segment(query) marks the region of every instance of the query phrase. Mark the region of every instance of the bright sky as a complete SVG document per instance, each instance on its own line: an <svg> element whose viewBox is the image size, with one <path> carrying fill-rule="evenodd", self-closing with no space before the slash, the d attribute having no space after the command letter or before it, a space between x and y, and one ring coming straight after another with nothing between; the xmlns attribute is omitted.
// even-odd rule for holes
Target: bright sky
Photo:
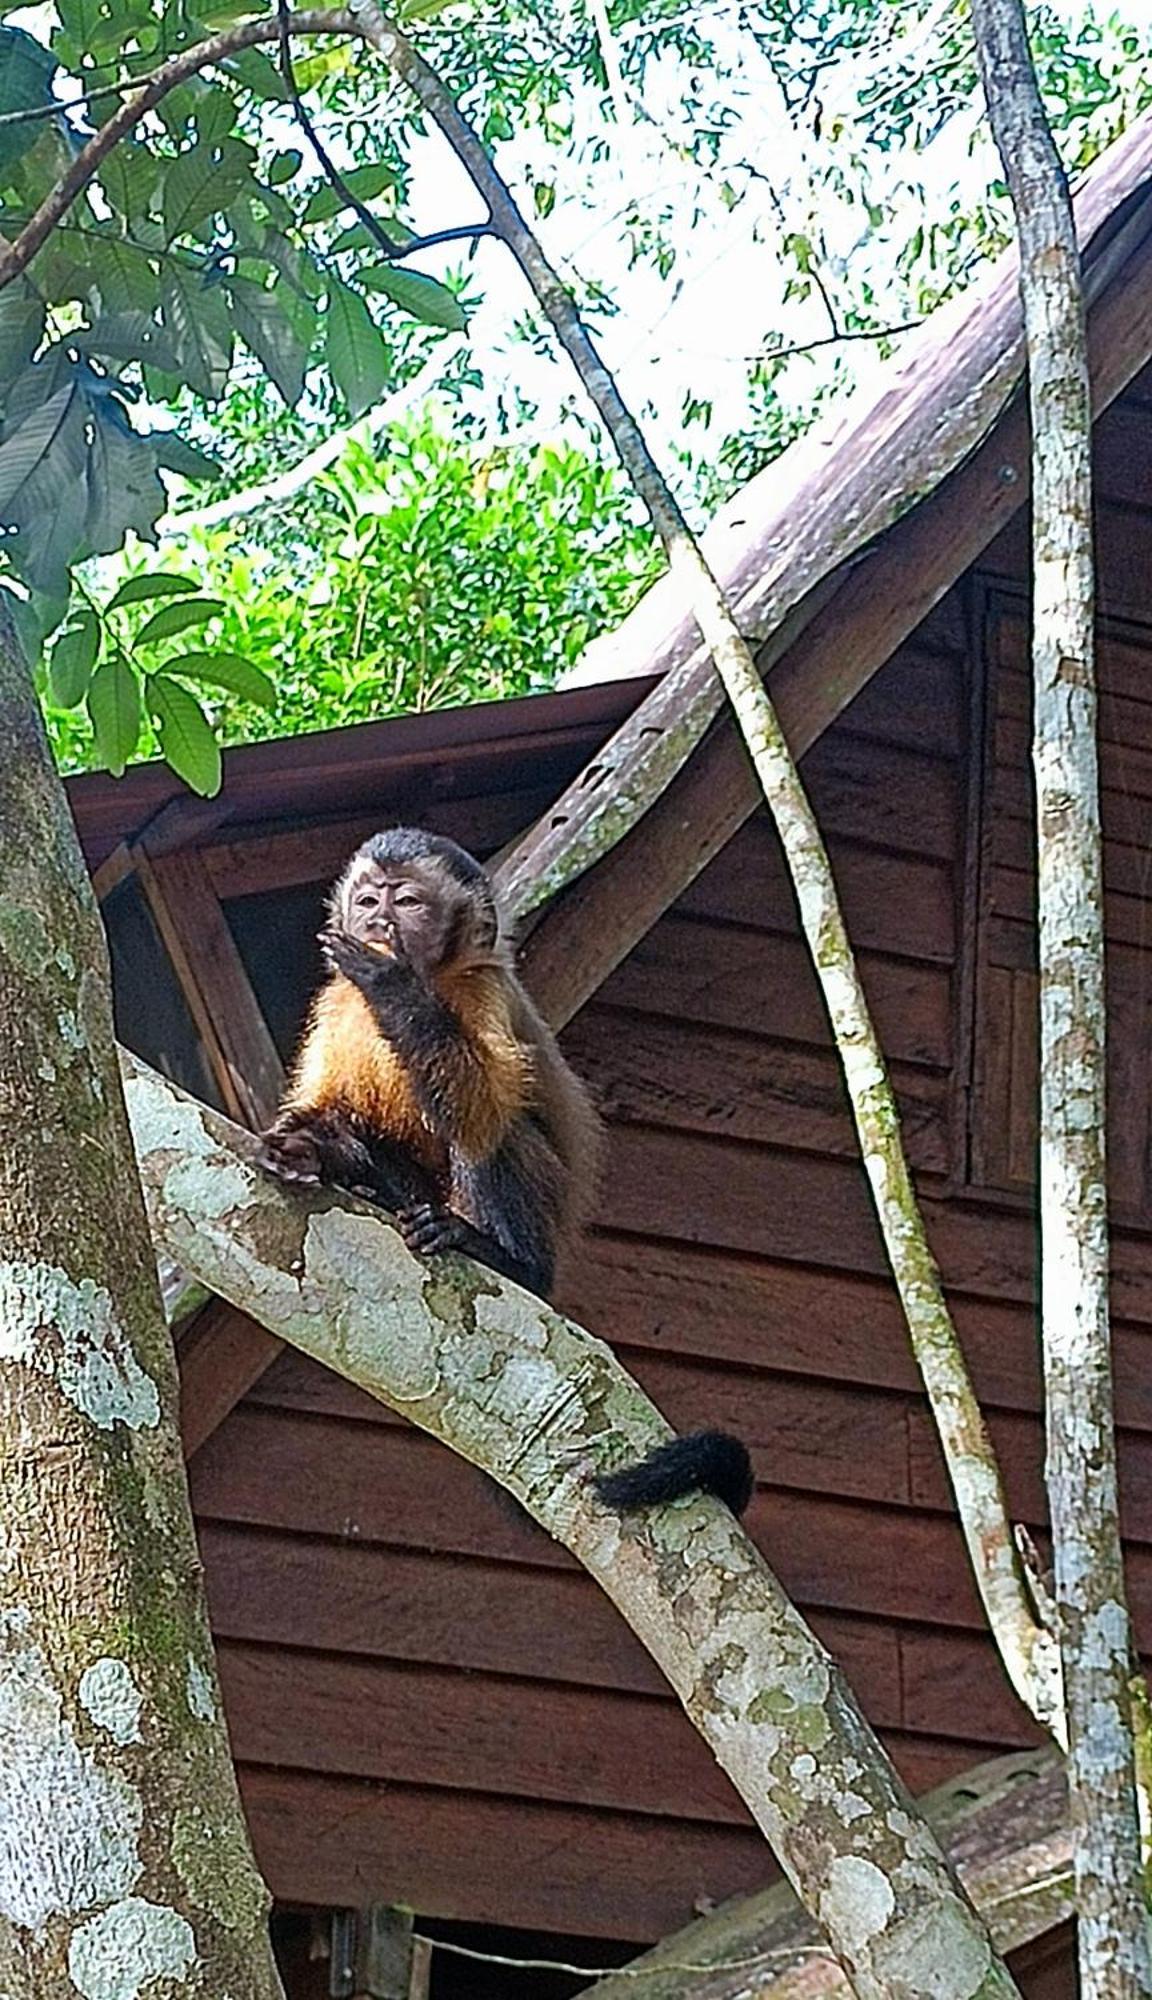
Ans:
<svg viewBox="0 0 1152 2000"><path fill-rule="evenodd" d="M668 448L681 431L685 396L708 396L716 406L715 437L738 425L745 409L745 363L774 331L787 346L821 338L830 328L821 300L784 301L775 248L786 228L810 234L814 223L825 231L832 254L824 272L836 292L836 258L869 275L881 305L891 289L890 245L906 241L927 209L943 215L950 190L983 186L995 163L976 102L949 125L918 162L926 203L910 198L878 159L874 192L890 219L880 241L871 238L859 208L849 211L824 187L820 155L805 159L769 64L737 24L737 8L717 0L695 13L739 74L738 119L725 137L711 187L676 155L684 74L648 72L644 108L653 122L619 121L611 133L612 159L576 180L539 229L546 248L563 269L599 279L614 291L622 310L596 328L604 353L633 409L648 412L653 441ZM555 422L572 382L566 362L550 363L508 340L509 322L527 306L526 288L498 245L478 245L474 267L487 301L472 323L472 339L493 384L502 372L540 403L543 428ZM417 154L414 225L421 233L479 215L466 175L442 142L431 136ZM647 263L631 267L620 226L622 204L634 189L644 189L650 211L667 201L678 209L677 260L671 279L662 281ZM825 125L836 112L849 119L863 64L858 60L827 73L820 84ZM726 169L742 187L739 161L751 161L771 176L772 186L754 181L736 209L726 207L716 191ZM825 351L793 372L794 394L808 397L841 349ZM917 36L925 61L930 60L934 33L954 0L936 0ZM502 147L498 163L515 186L524 187L525 147ZM1122 0L1118 13L1138 27L1152 29L1152 0ZM849 355L858 380L877 364L871 343L853 343ZM584 135L605 130L591 99L577 108ZM1080 0L1057 0L1056 10L1071 22L1084 17ZM428 270L443 271L444 254L424 260ZM897 299L887 317L900 318Z"/></svg>

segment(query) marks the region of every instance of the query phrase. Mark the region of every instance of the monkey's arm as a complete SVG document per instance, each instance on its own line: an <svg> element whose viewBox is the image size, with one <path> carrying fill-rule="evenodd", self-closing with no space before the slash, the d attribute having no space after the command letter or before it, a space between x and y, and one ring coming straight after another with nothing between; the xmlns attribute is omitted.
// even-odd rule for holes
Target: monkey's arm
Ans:
<svg viewBox="0 0 1152 2000"><path fill-rule="evenodd" d="M356 1118L340 1105L287 1104L262 1137L258 1158L262 1168L289 1184L338 1186L367 1199L399 1215L413 1212L418 1205L428 1203L436 1191L433 1179L404 1147L376 1134L363 1138Z"/></svg>
<svg viewBox="0 0 1152 2000"><path fill-rule="evenodd" d="M468 1032L455 1012L441 999L421 972L400 949L385 954L365 946L334 927L320 935L327 962L358 989L369 1006L379 1031L399 1055L428 1125L450 1150L479 1160L496 1152L522 1102L526 1070L523 1056L504 1015L480 1023L479 1031Z"/></svg>

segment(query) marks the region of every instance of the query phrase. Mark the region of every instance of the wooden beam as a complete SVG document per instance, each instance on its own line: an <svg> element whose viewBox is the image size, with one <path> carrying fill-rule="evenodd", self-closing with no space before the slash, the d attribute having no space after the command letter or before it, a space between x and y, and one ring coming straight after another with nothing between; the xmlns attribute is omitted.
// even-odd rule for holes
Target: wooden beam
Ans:
<svg viewBox="0 0 1152 2000"><path fill-rule="evenodd" d="M1052 1932L1072 1915L1074 1893L1066 1789L1057 1753L1041 1750L997 1759L961 1775L919 1801L921 1809L942 1837L968 1893L987 1920L997 1950L1011 1953ZM741 2000L753 1989L762 2000L850 2000L850 1988L787 1884L781 1883L746 1898L735 1898L668 1939L620 1972L583 1989L577 2000L674 2000ZM686 1974L684 1965L711 1968Z"/></svg>
<svg viewBox="0 0 1152 2000"><path fill-rule="evenodd" d="M199 849L190 848L153 855L142 842L132 850L133 864L199 1034L228 1114L257 1129L273 1117L283 1086L283 1066ZM182 1427L189 1456L219 1425L280 1352L281 1343L262 1328L214 1299L191 1320L180 1341Z"/></svg>
<svg viewBox="0 0 1152 2000"><path fill-rule="evenodd" d="M283 1066L199 850L188 849L152 856L143 843L132 850L140 882L205 1049L226 1110L235 1120L257 1128L268 1122L275 1112L283 1086Z"/></svg>
<svg viewBox="0 0 1152 2000"><path fill-rule="evenodd" d="M125 842L120 842L105 858L93 872L91 878L93 891L98 903L102 904L115 888L134 872L135 864L130 846Z"/></svg>
<svg viewBox="0 0 1152 2000"><path fill-rule="evenodd" d="M1026 411L1017 401L974 455L896 525L859 561L772 666L767 680L793 754L799 758L850 703L1026 501L1029 488L1029 442ZM716 726L632 832L551 906L527 941L522 956L524 975L544 1016L557 1028L573 1015L761 803L761 795L742 745L726 720ZM1096 306L1090 320L1096 412L1107 407L1147 361L1152 344L1152 249L1146 240ZM626 726L635 730L655 697L649 697Z"/></svg>
<svg viewBox="0 0 1152 2000"><path fill-rule="evenodd" d="M181 1429L186 1461L191 1459L247 1392L260 1379L282 1349L281 1341L221 1299L212 1297L189 1324L178 1344L181 1390Z"/></svg>

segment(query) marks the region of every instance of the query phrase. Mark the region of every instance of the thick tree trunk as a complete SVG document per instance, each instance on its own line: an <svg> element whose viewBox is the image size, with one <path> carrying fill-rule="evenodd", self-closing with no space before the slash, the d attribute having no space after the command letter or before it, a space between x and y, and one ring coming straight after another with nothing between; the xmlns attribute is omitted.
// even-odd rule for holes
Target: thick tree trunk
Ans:
<svg viewBox="0 0 1152 2000"><path fill-rule="evenodd" d="M175 1371L124 1110L112 1028L103 935L30 682L7 633L0 632L0 1194L0 1991L6 2000L132 2000L152 1993L222 2000L277 2000L281 1990L267 1942L267 1898L250 1853L221 1712L175 1414Z"/></svg>
<svg viewBox="0 0 1152 2000"><path fill-rule="evenodd" d="M1129 1692L1130 1650L1118 1508L1108 1293L1109 1252L1105 1155L1105 952L1095 670L1091 411L1082 281L1069 192L1036 83L1021 0L972 0L988 112L1013 199L1019 242L1033 440L1033 762L1036 788L1040 991L1040 1150L1041 1316L1046 1388L1047 1472L1069 1750L1069 1782L1076 1868L1080 1978L1085 1999L1148 1994L1152 1983L1138 1825Z"/></svg>

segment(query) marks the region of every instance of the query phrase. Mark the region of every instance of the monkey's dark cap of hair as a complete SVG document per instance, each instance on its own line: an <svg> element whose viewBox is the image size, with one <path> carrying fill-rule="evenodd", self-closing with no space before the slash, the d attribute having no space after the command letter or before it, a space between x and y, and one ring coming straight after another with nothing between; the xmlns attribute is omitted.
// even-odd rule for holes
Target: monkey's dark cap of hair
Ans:
<svg viewBox="0 0 1152 2000"><path fill-rule="evenodd" d="M701 1431L672 1439L654 1449L639 1463L594 1477L591 1483L602 1501L622 1512L668 1503L693 1492L705 1492L723 1501L737 1517L743 1514L754 1492L754 1474L748 1450L739 1439L720 1431Z"/></svg>
<svg viewBox="0 0 1152 2000"><path fill-rule="evenodd" d="M359 853L383 865L390 863L403 863L424 859L438 859L444 862L457 880L466 885L482 884L488 887L488 878L481 864L456 843L445 837L436 835L424 829L411 827L395 827L380 831L363 844Z"/></svg>

